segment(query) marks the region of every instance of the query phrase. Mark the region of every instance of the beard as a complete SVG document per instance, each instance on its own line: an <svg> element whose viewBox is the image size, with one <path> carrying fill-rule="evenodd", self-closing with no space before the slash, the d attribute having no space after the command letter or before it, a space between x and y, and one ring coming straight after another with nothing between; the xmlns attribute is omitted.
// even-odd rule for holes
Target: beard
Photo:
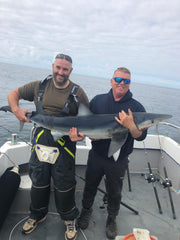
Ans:
<svg viewBox="0 0 180 240"><path fill-rule="evenodd" d="M64 78L60 80L58 79L57 78L58 73L57 75L57 73L53 73L53 78L57 86L61 87L65 85L69 78L69 75L58 75Z"/></svg>

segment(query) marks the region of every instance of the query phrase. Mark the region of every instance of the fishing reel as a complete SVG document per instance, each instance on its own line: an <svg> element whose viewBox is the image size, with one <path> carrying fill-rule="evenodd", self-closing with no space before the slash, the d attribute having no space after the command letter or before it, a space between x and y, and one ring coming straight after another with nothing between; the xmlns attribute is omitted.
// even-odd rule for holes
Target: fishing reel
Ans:
<svg viewBox="0 0 180 240"><path fill-rule="evenodd" d="M168 187L172 187L172 184L171 179L170 181L167 177L165 180L161 180L160 183L164 188Z"/></svg>
<svg viewBox="0 0 180 240"><path fill-rule="evenodd" d="M145 180L149 181L148 182L148 183L152 183L158 181L159 180L155 175L151 173L147 173L146 175L145 173Z"/></svg>

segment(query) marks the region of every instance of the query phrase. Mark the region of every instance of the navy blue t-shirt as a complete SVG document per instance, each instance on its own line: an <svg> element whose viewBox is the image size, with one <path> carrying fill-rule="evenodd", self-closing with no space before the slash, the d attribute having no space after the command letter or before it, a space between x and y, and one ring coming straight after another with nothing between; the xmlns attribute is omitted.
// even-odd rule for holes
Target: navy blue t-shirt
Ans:
<svg viewBox="0 0 180 240"><path fill-rule="evenodd" d="M132 94L129 90L126 94L121 100L117 101L115 101L113 96L112 89L108 92L108 93L95 96L90 102L90 109L93 113L98 114L109 114L118 113L123 110L127 113L129 108L132 112L145 112L145 109L141 103L140 103L136 100L132 98ZM111 139L102 139L104 140L92 141L92 146L95 151L100 155L104 157L108 157L108 151ZM121 151L119 157L119 159L123 159L123 158L128 156L133 150L134 138L133 139L130 133L129 133L126 141L122 147L121 146ZM147 134L147 131L145 130L140 137L135 140L139 141L144 140Z"/></svg>

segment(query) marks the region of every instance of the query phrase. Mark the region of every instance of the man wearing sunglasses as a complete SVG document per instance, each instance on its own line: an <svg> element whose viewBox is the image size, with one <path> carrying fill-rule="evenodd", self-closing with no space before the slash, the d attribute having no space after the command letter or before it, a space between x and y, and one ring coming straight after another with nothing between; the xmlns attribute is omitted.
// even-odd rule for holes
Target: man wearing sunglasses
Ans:
<svg viewBox="0 0 180 240"><path fill-rule="evenodd" d="M131 76L130 72L127 68L121 67L116 69L111 80L111 87L112 87L108 93L98 95L93 98L90 103L90 108L93 113L98 114L106 114L119 113L119 118L116 117L116 121L125 127L129 129L128 138L122 147L117 161L115 161L113 157L108 158L108 151L111 139L96 140L92 140L92 148L89 153L86 175L86 182L85 184L82 202L82 208L80 216L78 220L79 228L84 229L87 229L92 211L92 207L97 190L97 188L103 176L105 175L105 179L107 196L107 208L108 216L106 222L106 234L109 239L114 239L117 234L116 216L118 215L120 207L122 186L123 186L123 180L128 162L128 156L133 150L134 139L141 141L145 139L147 132L146 130L142 131L138 129L134 122L132 112L144 112L145 110L143 106L139 102L132 98L132 94L130 91ZM71 129L71 135L74 131L75 136L77 129Z"/></svg>

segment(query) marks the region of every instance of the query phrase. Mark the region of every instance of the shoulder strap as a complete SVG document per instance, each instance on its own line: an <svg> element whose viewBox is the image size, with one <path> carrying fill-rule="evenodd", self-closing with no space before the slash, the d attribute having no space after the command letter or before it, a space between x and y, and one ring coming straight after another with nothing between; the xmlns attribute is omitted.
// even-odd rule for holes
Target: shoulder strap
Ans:
<svg viewBox="0 0 180 240"><path fill-rule="evenodd" d="M69 115L69 107L72 102L75 102L77 107L78 107L79 103L79 102L78 98L76 94L78 90L79 86L79 85L74 84L74 85L68 98L61 112L62 115Z"/></svg>
<svg viewBox="0 0 180 240"><path fill-rule="evenodd" d="M44 111L42 107L42 102L43 96L47 82L52 78L52 75L48 75L45 79L40 82L39 86L38 95L37 102L36 111L38 111L40 113L44 113Z"/></svg>
<svg viewBox="0 0 180 240"><path fill-rule="evenodd" d="M75 84L72 89L71 94L73 97L75 102L78 103L78 101L79 103L78 98L76 94L78 90L79 87L80 86Z"/></svg>
<svg viewBox="0 0 180 240"><path fill-rule="evenodd" d="M45 79L40 82L39 86L38 97L38 101L41 100L42 101L43 96L47 82L51 79L52 79L52 75L48 75Z"/></svg>

